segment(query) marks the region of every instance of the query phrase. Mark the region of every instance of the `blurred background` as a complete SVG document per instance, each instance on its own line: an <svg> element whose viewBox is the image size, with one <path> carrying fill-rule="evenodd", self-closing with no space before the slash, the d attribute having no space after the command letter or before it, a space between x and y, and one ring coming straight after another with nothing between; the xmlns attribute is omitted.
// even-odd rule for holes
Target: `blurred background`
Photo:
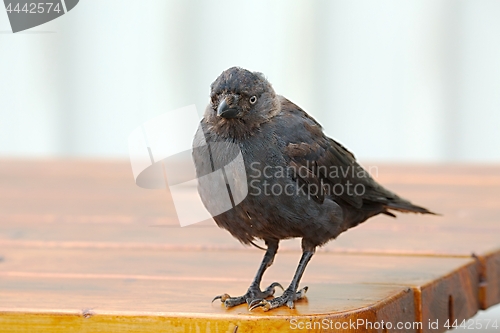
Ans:
<svg viewBox="0 0 500 333"><path fill-rule="evenodd" d="M0 157L27 157L128 158L128 136L137 126L158 115L194 103L201 117L208 100L210 83L223 71L233 65L264 73L276 90L306 110L322 124L328 134L341 142L363 160L382 162L420 162L499 163L500 156L500 2L447 0L367 1L181 1L153 0L144 1L82 0L71 12L53 21L23 32L12 34L6 12L0 9ZM500 317L499 306L479 315Z"/></svg>
<svg viewBox="0 0 500 333"><path fill-rule="evenodd" d="M264 73L277 91L311 113L324 127L327 133L344 144L362 160L425 162L496 162L500 161L500 61L500 1L306 1L179 1L153 0L137 2L83 0L69 13L53 21L20 33L12 34L6 12L0 9L0 156L51 157L81 157L128 158L127 137L133 129L154 116L195 103L201 116L207 103L210 83L224 70L235 65Z"/></svg>

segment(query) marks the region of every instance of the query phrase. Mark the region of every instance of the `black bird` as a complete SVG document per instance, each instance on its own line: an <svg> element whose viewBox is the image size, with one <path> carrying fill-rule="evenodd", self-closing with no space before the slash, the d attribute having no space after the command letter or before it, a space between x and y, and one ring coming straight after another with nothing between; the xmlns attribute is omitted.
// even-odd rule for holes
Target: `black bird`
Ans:
<svg viewBox="0 0 500 333"><path fill-rule="evenodd" d="M262 74L233 66L221 74L211 85L210 103L207 107L194 141L193 157L198 178L222 168L229 163L241 152L247 178L239 182L230 174L223 174L228 190L232 195L233 208L213 217L218 226L227 230L242 243L255 245L253 240L260 239L265 242L267 249L259 269L247 292L243 296L234 297L224 294L214 298L219 299L229 308L246 302L251 310L259 307L268 310L285 305L293 309L294 302L305 295L307 287L298 290L300 279L316 248L335 238L343 232L378 214L384 214L394 217L393 211L432 214L429 210L415 205L381 186L357 163L354 155L339 143L323 134L321 125L299 107L284 97L276 94L271 85ZM302 256L292 280L281 296L266 301L280 284L276 282L261 291L260 284L264 271L271 265L276 254L280 239L302 237ZM213 209L220 203L217 186L205 183L198 187L201 199L209 211L218 213L222 210ZM248 190L248 195L241 201L236 202L234 194L243 188Z"/></svg>

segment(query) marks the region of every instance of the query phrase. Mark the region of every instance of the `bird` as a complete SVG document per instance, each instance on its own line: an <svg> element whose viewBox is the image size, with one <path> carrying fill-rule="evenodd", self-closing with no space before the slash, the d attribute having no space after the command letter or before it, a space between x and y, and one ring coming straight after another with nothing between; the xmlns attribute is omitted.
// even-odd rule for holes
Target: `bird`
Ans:
<svg viewBox="0 0 500 333"><path fill-rule="evenodd" d="M233 298L226 293L216 296L212 301L219 300L228 308L246 303L250 311L259 308L266 311L285 306L294 308L295 302L305 297L308 287L298 288L307 265L317 249L342 233L379 214L396 217L395 212L429 214L436 214L426 208L415 205L380 185L357 161L354 155L341 144L325 134L321 125L305 111L285 97L278 95L263 74L238 67L231 67L221 73L211 85L210 100L194 138L192 155L197 175L200 179L214 170L224 169L238 154L242 157L246 178L235 181L233 176L224 174L227 191L233 192L232 207L221 211L222 200L215 194L226 189L210 183L197 187L204 206L211 212L216 225L226 230L243 244L259 246L254 242L259 239L266 244L265 253L256 275L245 294ZM280 240L301 237L302 255L290 284L286 289L277 281L261 290L261 281L264 273L272 264L277 253ZM249 193L236 204L234 197L242 188ZM284 291L281 296L273 297L277 287Z"/></svg>

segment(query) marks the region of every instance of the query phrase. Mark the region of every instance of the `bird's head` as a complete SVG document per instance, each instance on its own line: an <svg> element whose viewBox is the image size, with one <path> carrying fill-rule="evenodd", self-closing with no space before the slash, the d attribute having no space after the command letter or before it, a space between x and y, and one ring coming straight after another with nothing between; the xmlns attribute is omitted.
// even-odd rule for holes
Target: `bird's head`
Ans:
<svg viewBox="0 0 500 333"><path fill-rule="evenodd" d="M250 135L264 123L268 121L280 111L280 103L271 85L261 73L253 72L237 67L232 67L221 74L211 85L210 103L207 108L205 114L205 122L218 134L225 137L240 138Z"/></svg>

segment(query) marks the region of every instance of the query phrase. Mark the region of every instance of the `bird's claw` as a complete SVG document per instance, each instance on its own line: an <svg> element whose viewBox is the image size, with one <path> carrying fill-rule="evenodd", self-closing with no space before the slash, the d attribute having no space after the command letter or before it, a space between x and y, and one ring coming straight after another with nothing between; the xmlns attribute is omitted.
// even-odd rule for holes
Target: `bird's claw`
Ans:
<svg viewBox="0 0 500 333"><path fill-rule="evenodd" d="M298 291L294 292L288 289L284 292L282 296L277 297L271 300L260 299L256 299L249 304L249 310L251 311L259 307L262 307L263 311L268 311L275 308L282 306L286 304L290 309L294 309L294 301L304 298L308 288L307 286Z"/></svg>
<svg viewBox="0 0 500 333"><path fill-rule="evenodd" d="M259 287L253 286L250 287L245 295L237 297L232 297L226 293L217 296L212 300L212 304L215 300L220 299L222 303L224 303L225 307L228 308L236 306L244 303L251 304L256 300L260 300L274 295L276 286L284 290L280 283L275 282L270 285L262 292Z"/></svg>
<svg viewBox="0 0 500 333"><path fill-rule="evenodd" d="M249 311L251 311L259 307L262 307L263 311L267 311L271 309L271 305L270 302L264 299L254 299L249 305Z"/></svg>
<svg viewBox="0 0 500 333"><path fill-rule="evenodd" d="M273 282L272 284L267 287L264 291L264 294L269 294L269 296L275 295L274 294L276 286L277 287L284 291L284 290L283 286L279 283L277 282Z"/></svg>
<svg viewBox="0 0 500 333"><path fill-rule="evenodd" d="M304 298L306 293L308 290L308 286L305 286L305 287L296 292L296 296L295 300L298 300Z"/></svg>
<svg viewBox="0 0 500 333"><path fill-rule="evenodd" d="M230 298L231 298L229 294L225 293L221 295L219 295L215 297L214 298L211 303L213 303L215 300L220 299L222 303L223 302L226 302L224 301Z"/></svg>

